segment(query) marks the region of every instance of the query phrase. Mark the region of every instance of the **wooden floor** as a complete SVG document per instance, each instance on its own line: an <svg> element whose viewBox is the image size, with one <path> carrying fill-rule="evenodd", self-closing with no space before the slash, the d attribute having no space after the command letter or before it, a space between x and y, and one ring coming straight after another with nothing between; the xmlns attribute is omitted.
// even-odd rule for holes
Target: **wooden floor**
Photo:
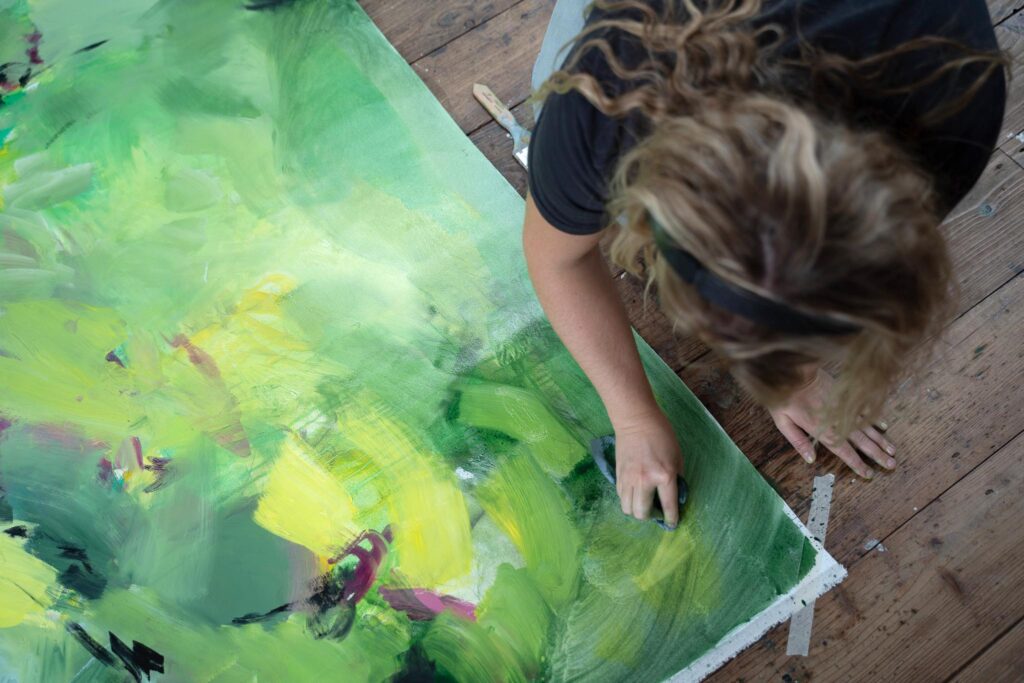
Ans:
<svg viewBox="0 0 1024 683"><path fill-rule="evenodd" d="M702 400L752 461L801 517L806 517L813 476L834 471L837 481L826 547L849 571L849 579L817 603L810 657L785 656L786 627L776 628L710 679L716 681L1024 681L1024 391L1024 152L1024 77L1023 70L1013 85L1000 146L980 183L944 225L959 268L963 302L943 341L941 356L918 382L903 386L886 409L890 435L900 448L898 470L865 484L829 456L810 467L797 458L763 412L741 393L727 375L707 365L706 348L691 340L676 339L655 311L643 310L636 286L627 279L619 279L635 326ZM526 176L511 157L511 142L475 102L470 91L473 81L488 84L526 122L531 70L554 0L362 0L366 10L473 141L522 194ZM1024 0L988 0L1000 43L1024 61Z"/></svg>

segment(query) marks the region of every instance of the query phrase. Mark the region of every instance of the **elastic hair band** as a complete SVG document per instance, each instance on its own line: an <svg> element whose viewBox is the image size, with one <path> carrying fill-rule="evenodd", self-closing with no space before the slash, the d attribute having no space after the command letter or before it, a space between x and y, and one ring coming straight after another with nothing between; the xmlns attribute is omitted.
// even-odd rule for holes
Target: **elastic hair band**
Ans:
<svg viewBox="0 0 1024 683"><path fill-rule="evenodd" d="M725 281L706 268L689 252L675 245L670 237L653 217L648 214L656 245L661 255L682 279L693 286L703 299L719 308L730 312L771 330L794 335L845 335L860 331L860 327L844 322L820 316L805 313Z"/></svg>

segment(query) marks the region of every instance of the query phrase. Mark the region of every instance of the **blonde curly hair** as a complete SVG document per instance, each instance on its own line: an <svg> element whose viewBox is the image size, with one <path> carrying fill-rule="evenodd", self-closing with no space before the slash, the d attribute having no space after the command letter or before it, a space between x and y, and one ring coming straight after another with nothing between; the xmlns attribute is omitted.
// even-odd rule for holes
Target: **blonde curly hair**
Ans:
<svg viewBox="0 0 1024 683"><path fill-rule="evenodd" d="M776 407L807 382L807 367L838 362L841 370L822 417L841 438L878 415L891 388L911 371L916 353L943 327L952 309L954 286L950 256L940 226L943 209L933 181L888 134L852 125L832 111L792 95L786 86L796 75L813 88L869 84L882 72L887 59L936 45L957 50L959 55L904 91L929 85L945 74L976 64L981 74L958 98L927 114L930 124L964 107L993 72L1006 66L1004 55L972 51L942 38L928 37L858 62L803 46L801 59L771 59L783 32L776 26L750 27L761 8L760 0L667 3L659 10L636 0L595 2L602 15L589 22L564 68L553 75L540 93L577 91L607 116L639 116L645 123L642 139L620 159L611 186L609 215L621 217L609 254L618 265L646 279L670 320L714 349L744 388L766 407ZM653 243L652 217L673 240L722 281L803 312L855 325L857 332L839 335L788 334L764 327L709 303L675 272ZM632 87L610 95L595 77L576 68L589 50L599 50L613 73ZM610 30L635 36L645 52L640 64L626 64L606 40Z"/></svg>

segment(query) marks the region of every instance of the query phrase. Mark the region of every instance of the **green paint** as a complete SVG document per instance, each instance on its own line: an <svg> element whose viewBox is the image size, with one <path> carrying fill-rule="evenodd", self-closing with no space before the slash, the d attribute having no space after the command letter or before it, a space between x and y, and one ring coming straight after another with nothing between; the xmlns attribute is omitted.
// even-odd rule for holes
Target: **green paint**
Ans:
<svg viewBox="0 0 1024 683"><path fill-rule="evenodd" d="M515 387L480 383L467 383L459 385L458 419L467 426L497 431L529 445L533 456L550 475L560 478L569 473L580 459L586 457L587 451L556 417L549 412L535 392Z"/></svg>
<svg viewBox="0 0 1024 683"><path fill-rule="evenodd" d="M446 614L437 619L424 638L423 647L442 672L456 680L465 681L499 680L516 681L537 680L546 669L547 638L551 615L528 573L504 564L499 567L494 583L480 609L480 620L475 623Z"/></svg>
<svg viewBox="0 0 1024 683"><path fill-rule="evenodd" d="M31 577L34 600L14 600L15 583L0 581L0 675L22 680L122 681L127 671L92 658L65 628L75 621L104 646L109 632L162 653L168 680L385 680L402 671L458 680L658 680L702 656L808 574L817 556L778 498L692 395L642 341L641 353L658 397L684 443L691 497L681 527L672 534L622 516L614 491L589 462L584 444L611 429L597 395L544 320L527 278L518 242L522 201L477 152L352 0L308 0L257 13L233 1L119 0L100 8L70 0L0 0L0 62L22 59L25 37L38 29L45 70L0 106L0 222L0 417L12 423L0 436L0 520L25 526L27 538L6 543L0 575ZM318 623L311 598L329 576L344 583L387 532L377 573L353 607L337 593ZM475 622L449 610L429 619L389 604L380 588L474 605ZM350 630L336 638L317 638L309 626L353 614ZM372 532L356 552L340 557L361 532ZM282 608L262 623L232 622Z"/></svg>
<svg viewBox="0 0 1024 683"><path fill-rule="evenodd" d="M523 449L513 452L499 461L496 471L476 490L477 499L487 513L511 539L520 552L540 591L554 610L567 604L576 595L579 564L579 536L571 521L571 501L545 473L532 451Z"/></svg>

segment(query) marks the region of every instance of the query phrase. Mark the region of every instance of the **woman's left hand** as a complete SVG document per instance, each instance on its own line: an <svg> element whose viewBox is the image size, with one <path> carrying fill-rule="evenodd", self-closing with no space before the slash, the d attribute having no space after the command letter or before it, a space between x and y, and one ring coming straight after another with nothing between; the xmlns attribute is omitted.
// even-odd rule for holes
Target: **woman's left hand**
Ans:
<svg viewBox="0 0 1024 683"><path fill-rule="evenodd" d="M813 438L816 434L823 444L863 478L872 478L873 471L862 458L860 453L887 469L895 468L896 462L892 456L895 452L895 448L876 427L869 425L855 431L845 440L837 439L831 430L824 430L819 417L821 407L834 381L828 374L818 369L812 382L792 396L786 405L769 411L777 427L803 458L809 463L814 462L815 456Z"/></svg>

